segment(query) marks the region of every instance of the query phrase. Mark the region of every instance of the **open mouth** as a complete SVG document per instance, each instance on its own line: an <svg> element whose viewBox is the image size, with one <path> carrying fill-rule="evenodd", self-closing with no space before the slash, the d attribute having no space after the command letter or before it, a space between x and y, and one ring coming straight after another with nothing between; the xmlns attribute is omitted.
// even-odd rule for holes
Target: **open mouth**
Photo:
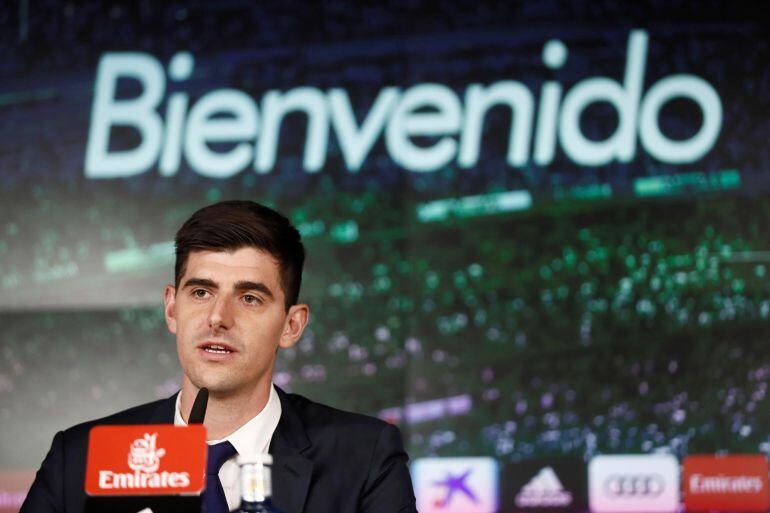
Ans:
<svg viewBox="0 0 770 513"><path fill-rule="evenodd" d="M235 352L227 346L220 344L212 343L203 344L200 348L204 351L208 353L215 354L229 354Z"/></svg>

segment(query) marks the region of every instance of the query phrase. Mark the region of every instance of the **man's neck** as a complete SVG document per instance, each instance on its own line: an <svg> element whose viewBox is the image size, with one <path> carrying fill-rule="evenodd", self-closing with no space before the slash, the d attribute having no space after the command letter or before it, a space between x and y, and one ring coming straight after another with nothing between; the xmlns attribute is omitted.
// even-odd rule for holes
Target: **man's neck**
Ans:
<svg viewBox="0 0 770 513"><path fill-rule="evenodd" d="M223 394L210 391L205 417L204 425L207 429L207 440L220 440L230 435L261 412L268 402L272 383L268 380L265 384L251 390ZM199 389L185 378L182 386L180 404L180 412L183 418L188 421L192 406Z"/></svg>

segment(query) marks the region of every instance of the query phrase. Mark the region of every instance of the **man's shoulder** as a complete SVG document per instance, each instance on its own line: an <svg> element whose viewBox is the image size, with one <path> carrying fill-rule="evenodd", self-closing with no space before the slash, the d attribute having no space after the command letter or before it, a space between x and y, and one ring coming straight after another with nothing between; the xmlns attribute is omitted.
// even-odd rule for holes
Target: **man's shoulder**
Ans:
<svg viewBox="0 0 770 513"><path fill-rule="evenodd" d="M139 405L99 418L80 423L69 428L63 432L66 437L88 436L88 434L93 427L101 425L124 425L152 423L154 424L173 423L173 417L176 394L171 397L150 402Z"/></svg>
<svg viewBox="0 0 770 513"><path fill-rule="evenodd" d="M408 456L404 450L401 434L397 427L375 417L354 413L316 402L300 395L281 393L282 414L279 440L286 436L300 452L301 457L311 461L312 478L316 491L308 496L308 504L337 504L340 511L392 511L415 512L413 491L407 466ZM307 506L307 510L324 506ZM274 453L280 458L281 450Z"/></svg>

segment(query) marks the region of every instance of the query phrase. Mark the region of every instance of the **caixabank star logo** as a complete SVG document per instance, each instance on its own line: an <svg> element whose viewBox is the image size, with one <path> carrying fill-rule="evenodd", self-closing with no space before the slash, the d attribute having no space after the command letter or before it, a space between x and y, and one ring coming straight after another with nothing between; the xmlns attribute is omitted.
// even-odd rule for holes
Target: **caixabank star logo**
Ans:
<svg viewBox="0 0 770 513"><path fill-rule="evenodd" d="M427 458L417 459L412 466L412 473L418 510L422 513L496 513L498 509L498 464L494 459L483 457L461 457L457 458Z"/></svg>

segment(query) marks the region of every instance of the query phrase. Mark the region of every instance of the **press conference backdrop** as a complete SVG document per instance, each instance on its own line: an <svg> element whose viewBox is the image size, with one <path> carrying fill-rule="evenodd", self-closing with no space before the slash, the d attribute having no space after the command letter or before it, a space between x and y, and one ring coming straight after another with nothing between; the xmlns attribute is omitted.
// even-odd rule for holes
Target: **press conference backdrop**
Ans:
<svg viewBox="0 0 770 513"><path fill-rule="evenodd" d="M283 211L302 232L308 253L302 296L312 310L310 325L296 347L279 353L277 385L335 406L379 416L400 425L410 457L492 457L488 483L520 463L557 473L567 459L584 466L595 455L664 453L680 459L695 453L769 453L770 330L770 187L768 38L761 14L751 3L693 2L546 1L517 3L391 1L368 6L338 2L32 2L24 0L3 8L0 72L0 455L2 506L14 510L56 431L78 422L175 393L181 382L173 338L166 330L161 307L162 286L172 280L174 232L191 213L207 203L234 198L259 201ZM518 509L510 488L491 509ZM582 480L559 476L557 482L579 496ZM450 493L430 506L451 511Z"/></svg>

